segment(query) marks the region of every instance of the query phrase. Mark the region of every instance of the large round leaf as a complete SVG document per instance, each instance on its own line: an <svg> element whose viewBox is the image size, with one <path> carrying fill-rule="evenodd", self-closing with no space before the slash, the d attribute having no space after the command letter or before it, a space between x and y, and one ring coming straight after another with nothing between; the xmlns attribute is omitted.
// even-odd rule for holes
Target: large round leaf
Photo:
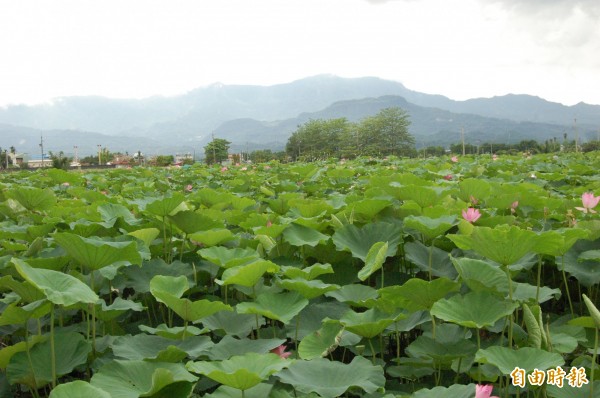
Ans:
<svg viewBox="0 0 600 398"><path fill-rule="evenodd" d="M282 382L293 385L295 389L307 394L314 392L325 398L334 398L342 395L351 387L359 387L368 393L372 393L384 387L386 380L381 366L375 366L368 360L359 356L355 356L350 364L344 364L340 362L319 358L308 361L296 361L289 368L282 371L277 375Z"/></svg>
<svg viewBox="0 0 600 398"><path fill-rule="evenodd" d="M531 252L533 252L539 239L538 235L532 231L527 230L514 226L500 225L492 229L488 227L475 227L470 235L447 235L459 248L467 250L473 250L485 257L506 266L515 263L524 256Z"/></svg>
<svg viewBox="0 0 600 398"><path fill-rule="evenodd" d="M270 293L265 293L258 295L254 302L244 302L237 305L237 312L241 314L249 313L262 315L270 319L274 319L282 322L286 324L306 306L308 305L308 300L296 292L286 292L274 294Z"/></svg>
<svg viewBox="0 0 600 398"><path fill-rule="evenodd" d="M245 338L241 339L236 339L228 335L226 335L220 342L210 349L207 355L212 360L225 360L237 355L241 355L252 352L261 354L265 354L276 348L281 346L286 341L281 339L255 339L253 340Z"/></svg>
<svg viewBox="0 0 600 398"><path fill-rule="evenodd" d="M471 292L464 296L456 295L448 299L444 299L440 300L433 305L430 311L432 315L444 320L467 327L474 328L482 328L486 326L492 326L501 318L511 314L519 305L518 303L500 299L487 292Z"/></svg>
<svg viewBox="0 0 600 398"><path fill-rule="evenodd" d="M366 257L364 267L360 270L358 274L358 278L362 281L366 280L369 276L381 268L386 259L389 246L388 242L376 242L369 250Z"/></svg>
<svg viewBox="0 0 600 398"><path fill-rule="evenodd" d="M77 380L73 382L62 384L53 389L48 398L83 398L81 397L90 398L111 398L111 395L107 393L107 392L84 381Z"/></svg>
<svg viewBox="0 0 600 398"><path fill-rule="evenodd" d="M222 384L241 390L246 390L258 384L265 379L289 365L289 361L281 358L278 355L270 353L266 354L249 353L239 356L235 356L227 360L222 361L204 362L190 362L185 366L192 372L204 375Z"/></svg>
<svg viewBox="0 0 600 398"><path fill-rule="evenodd" d="M331 284L326 284L319 280L308 280L296 278L297 279L287 279L279 281L278 284L285 289L292 291L296 291L306 298L311 299L317 297L326 293L332 291L339 289L340 287L339 285Z"/></svg>
<svg viewBox="0 0 600 398"><path fill-rule="evenodd" d="M421 233L426 239L430 240L438 237L453 227L456 221L456 216L444 216L436 218L432 218L424 216L409 216L404 219L404 227L414 229Z"/></svg>
<svg viewBox="0 0 600 398"><path fill-rule="evenodd" d="M152 294L157 300L163 302L183 319L187 321L194 322L211 315L220 311L232 311L232 307L220 301L211 301L204 299L196 301L192 301L186 298L179 298L169 293L161 291L153 291Z"/></svg>
<svg viewBox="0 0 600 398"><path fill-rule="evenodd" d="M298 352L301 358L305 360L323 357L327 356L331 352L339 345L342 335L344 329L342 325L335 321L324 321L322 328L303 338L298 347Z"/></svg>
<svg viewBox="0 0 600 398"><path fill-rule="evenodd" d="M523 369L527 372L531 372L536 369L544 371L564 364L564 359L560 354L530 347L522 348L515 350L499 346L494 346L486 349L480 349L475 356L475 361L482 363L486 363L494 365L499 369L501 373L508 375L517 367Z"/></svg>
<svg viewBox="0 0 600 398"><path fill-rule="evenodd" d="M223 273L221 280L217 279L216 282L221 285L233 285L233 284L247 287L251 287L255 285L265 272L273 273L279 271L279 266L276 264L268 260L259 259L248 264L231 267L226 269Z"/></svg>
<svg viewBox="0 0 600 398"><path fill-rule="evenodd" d="M48 300L57 305L69 306L79 302L88 303L94 303L100 299L89 287L79 280L72 276L61 272L42 269L34 269L21 260L13 257L12 261L16 269L23 278L40 290L45 294Z"/></svg>
<svg viewBox="0 0 600 398"><path fill-rule="evenodd" d="M377 336L389 325L399 318L397 315L392 315L374 308L364 312L358 313L351 310L344 314L344 315L339 321L347 330L360 336L370 338Z"/></svg>
<svg viewBox="0 0 600 398"><path fill-rule="evenodd" d="M283 233L284 240L294 246L301 246L306 245L314 247L320 243L329 240L329 236L309 227L294 223L292 223L289 227L284 230Z"/></svg>
<svg viewBox="0 0 600 398"><path fill-rule="evenodd" d="M6 370L7 377L11 384L19 383L24 384L32 388L38 388L48 384L53 381L52 372L52 364L51 345L50 338L44 342L36 344L30 351L31 364L27 352L18 352L11 359ZM88 355L91 351L91 346L82 335L72 332L67 333L57 333L54 337L56 365L56 375L60 377L69 373L76 367L86 362Z"/></svg>
<svg viewBox="0 0 600 398"><path fill-rule="evenodd" d="M451 292L459 291L460 286L459 284L446 278L439 278L431 281L427 281L417 278L412 278L400 286L392 286L380 289L379 293L382 299L394 302L400 307L405 307L411 311L428 310L432 307L434 303L443 298Z"/></svg>
<svg viewBox="0 0 600 398"><path fill-rule="evenodd" d="M58 233L54 235L54 240L73 258L83 265L92 270L96 270L118 262L128 262L132 264L141 264L142 259L137 249L137 245L134 241L124 242L110 242L95 238L86 238L70 233Z"/></svg>
<svg viewBox="0 0 600 398"><path fill-rule="evenodd" d="M94 386L108 392L112 398L158 397L160 392L160 397L188 397L191 393L194 385L198 378L187 371L182 364L138 361L127 361L113 360L102 367L92 378L90 383Z"/></svg>
<svg viewBox="0 0 600 398"><path fill-rule="evenodd" d="M337 230L332 237L334 243L338 250L349 250L353 256L365 261L370 250L373 245L378 242L388 242L388 249L385 256L395 256L397 248L401 240L401 231L400 227L394 224L384 222L368 223L361 228L357 227L353 224L349 224Z"/></svg>
<svg viewBox="0 0 600 398"><path fill-rule="evenodd" d="M232 249L221 246L216 246L208 248L202 249L197 252L207 260L224 268L228 268L246 264L259 258L259 254L255 250L247 248L234 248Z"/></svg>
<svg viewBox="0 0 600 398"><path fill-rule="evenodd" d="M138 334L134 336L121 336L115 339L111 346L114 355L118 358L133 360L149 360L163 362L178 362L187 357L196 358L213 346L209 337L205 336L194 336L188 337L184 340L174 340L162 337L142 334Z"/></svg>
<svg viewBox="0 0 600 398"><path fill-rule="evenodd" d="M7 196L19 202L24 207L29 210L43 211L52 208L56 203L56 195L48 188L43 189L35 187L22 186L20 187L15 187L5 192Z"/></svg>

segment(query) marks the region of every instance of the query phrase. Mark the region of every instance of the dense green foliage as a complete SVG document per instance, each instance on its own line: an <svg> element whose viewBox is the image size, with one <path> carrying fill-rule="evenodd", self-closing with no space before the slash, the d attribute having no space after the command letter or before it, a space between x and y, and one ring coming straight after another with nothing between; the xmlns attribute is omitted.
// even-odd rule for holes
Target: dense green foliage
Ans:
<svg viewBox="0 0 600 398"><path fill-rule="evenodd" d="M597 360L600 289L600 222L595 194L600 192L598 153L524 156L443 157L426 159L362 158L351 161L247 165L227 167L198 165L186 168L139 168L87 172L52 169L0 174L0 397L100 398L157 397L393 398L474 397L476 383L493 384L495 396L599 397L600 371ZM510 374L516 366L525 372L582 369L591 383L576 387L554 385L513 387Z"/></svg>
<svg viewBox="0 0 600 398"><path fill-rule="evenodd" d="M354 158L358 156L376 156L381 157L390 155L401 156L415 155L414 144L414 137L407 131L410 124L408 113L399 108L385 108L375 115L367 117L356 123L350 123L347 119L343 118L324 120L310 120L298 128L290 137L286 145L286 153L294 160L302 159L310 161L319 159L323 160L330 157L345 158Z"/></svg>
<svg viewBox="0 0 600 398"><path fill-rule="evenodd" d="M220 138L215 138L204 147L205 155L205 160L207 164L220 163L228 158L228 152L231 142Z"/></svg>

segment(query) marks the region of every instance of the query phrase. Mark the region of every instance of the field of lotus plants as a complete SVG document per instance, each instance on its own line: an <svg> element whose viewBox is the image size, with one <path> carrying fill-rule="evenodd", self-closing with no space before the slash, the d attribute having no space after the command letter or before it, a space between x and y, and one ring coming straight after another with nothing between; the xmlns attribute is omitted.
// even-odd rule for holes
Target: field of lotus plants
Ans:
<svg viewBox="0 0 600 398"><path fill-rule="evenodd" d="M600 157L594 153L523 157L475 157L416 159L365 159L309 163L119 169L100 171L68 171L49 169L0 175L0 397L101 398L230 398L352 397L377 398L600 397L599 333L600 323L600 215L596 213L600 192Z"/></svg>

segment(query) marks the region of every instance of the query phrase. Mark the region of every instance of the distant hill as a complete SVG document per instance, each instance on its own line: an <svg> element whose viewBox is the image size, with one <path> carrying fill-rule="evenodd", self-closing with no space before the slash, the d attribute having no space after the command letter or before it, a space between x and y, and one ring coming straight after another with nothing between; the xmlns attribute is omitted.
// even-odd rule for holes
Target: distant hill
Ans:
<svg viewBox="0 0 600 398"><path fill-rule="evenodd" d="M213 134L230 140L240 147L281 147L291 132L310 118L346 117L350 120L357 120L388 106L400 106L408 111L412 119L411 131L421 143L433 142L446 144L458 140L458 133L463 125L467 136L477 136L478 140L495 139L504 141L539 137L561 137L566 132L571 139L575 118L582 140L596 135L600 124L600 105L578 104L574 106L566 106L529 95L516 95L455 101L443 96L421 93L410 90L398 82L371 77L349 79L328 75L319 75L284 84L270 86L230 85L217 84L195 89L185 94L171 97L154 97L138 100L118 100L100 97L64 97L45 105L29 106L12 106L0 108L0 147L17 146L34 152L41 132L65 152L70 151L74 145L94 151L98 144L122 151L150 150L154 152L200 151Z"/></svg>

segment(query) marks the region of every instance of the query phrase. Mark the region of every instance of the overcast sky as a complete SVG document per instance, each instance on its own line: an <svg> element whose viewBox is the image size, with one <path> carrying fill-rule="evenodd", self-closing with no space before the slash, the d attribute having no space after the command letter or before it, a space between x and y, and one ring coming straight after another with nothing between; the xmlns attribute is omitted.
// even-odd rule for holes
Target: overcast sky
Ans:
<svg viewBox="0 0 600 398"><path fill-rule="evenodd" d="M402 82L408 89L447 96L459 100L512 93L537 95L549 100L571 105L581 101L600 105L600 0L51 0L0 0L0 106L12 103L39 103L55 97L75 95L98 95L120 98L139 98L154 95L176 95L210 83L272 85L324 73L348 77L374 76Z"/></svg>

